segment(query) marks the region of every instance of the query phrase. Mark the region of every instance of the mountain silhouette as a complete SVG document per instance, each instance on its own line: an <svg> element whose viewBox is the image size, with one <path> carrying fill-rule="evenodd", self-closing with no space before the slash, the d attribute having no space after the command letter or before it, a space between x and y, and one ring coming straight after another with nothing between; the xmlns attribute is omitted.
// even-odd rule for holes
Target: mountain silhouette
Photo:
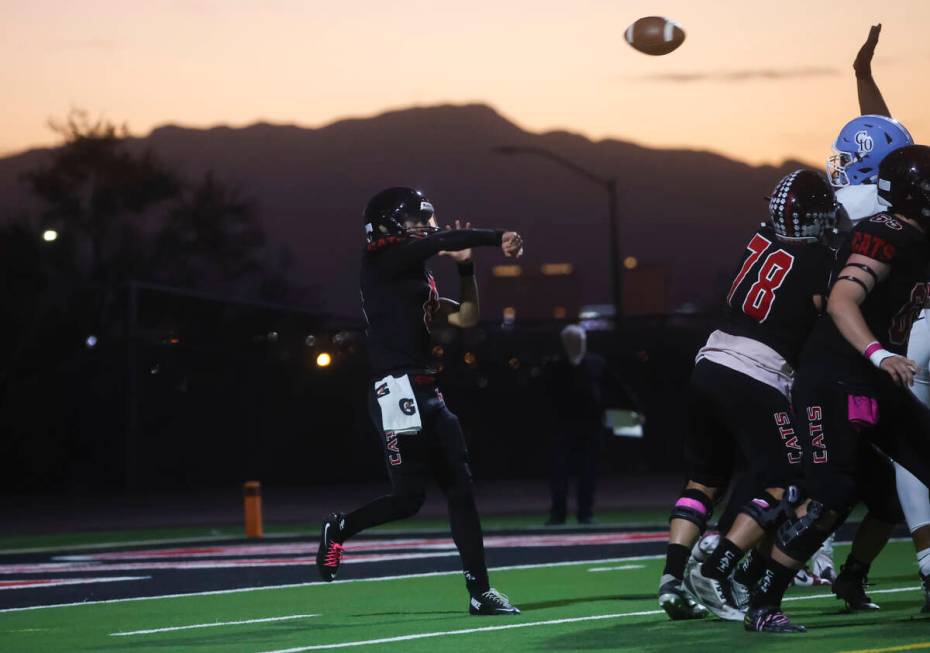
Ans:
<svg viewBox="0 0 930 653"><path fill-rule="evenodd" d="M418 186L433 201L442 224L459 217L480 226L520 230L527 244L523 266L537 266L547 262L573 262L579 303L607 303L609 295L606 196L600 188L545 159L523 155L504 156L491 150L499 145L544 147L605 177L614 176L619 180L623 254L636 256L640 263L665 270L669 307L693 301L707 305L719 301L720 287L736 263L749 236L766 214L765 197L783 173L800 165L789 161L779 167L753 166L709 152L651 148L611 139L596 141L565 131L534 133L526 131L483 104L437 106L390 111L371 118L342 120L317 129L261 123L242 128L219 127L202 130L166 125L130 142L132 148L151 148L162 160L194 179L210 169L256 200L271 248L288 248L292 257L291 275L298 284L317 286L321 304L305 308L358 319L358 261L363 237L361 213L367 198L385 186ZM36 208L19 178L22 172L44 161L50 150L37 149L0 159L0 218ZM498 251L478 252L479 279L489 282L491 265L505 262ZM454 284L451 262L438 262L441 283ZM626 293L637 293L636 283L630 282Z"/></svg>

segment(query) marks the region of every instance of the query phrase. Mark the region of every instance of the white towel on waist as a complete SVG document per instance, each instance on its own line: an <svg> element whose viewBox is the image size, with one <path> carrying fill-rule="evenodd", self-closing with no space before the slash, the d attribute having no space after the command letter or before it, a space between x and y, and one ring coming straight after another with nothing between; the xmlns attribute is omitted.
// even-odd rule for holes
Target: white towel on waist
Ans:
<svg viewBox="0 0 930 653"><path fill-rule="evenodd" d="M374 383L376 397L381 410L382 428L385 433L392 432L396 434L415 433L423 430L418 407L411 383L408 375L402 375L398 377L388 375Z"/></svg>

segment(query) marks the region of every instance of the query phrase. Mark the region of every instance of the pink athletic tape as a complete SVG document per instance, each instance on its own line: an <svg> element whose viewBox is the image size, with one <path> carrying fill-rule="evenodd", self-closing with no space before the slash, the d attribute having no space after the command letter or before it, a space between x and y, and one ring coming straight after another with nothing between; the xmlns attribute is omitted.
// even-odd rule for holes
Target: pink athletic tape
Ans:
<svg viewBox="0 0 930 653"><path fill-rule="evenodd" d="M863 426L867 427L877 425L879 420L879 408L878 403L874 398L867 396L862 396L848 395L848 418L851 423L857 426Z"/></svg>
<svg viewBox="0 0 930 653"><path fill-rule="evenodd" d="M682 497L676 502L675 507L684 507L693 509L704 515L708 514L704 505L699 501L690 498Z"/></svg>

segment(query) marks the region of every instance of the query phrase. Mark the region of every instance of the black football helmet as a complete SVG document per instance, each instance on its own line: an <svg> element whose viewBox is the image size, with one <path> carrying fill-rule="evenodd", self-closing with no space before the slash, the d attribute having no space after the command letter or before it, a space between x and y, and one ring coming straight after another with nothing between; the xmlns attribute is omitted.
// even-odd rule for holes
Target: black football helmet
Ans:
<svg viewBox="0 0 930 653"><path fill-rule="evenodd" d="M879 164L878 185L878 195L883 204L889 205L894 212L916 221L930 234L930 147L923 145L909 145L897 149L888 154Z"/></svg>
<svg viewBox="0 0 930 653"><path fill-rule="evenodd" d="M371 243L387 237L404 237L410 235L428 233L436 229L428 224L434 213L433 205L419 190L407 187L393 187L381 191L372 197L367 204L364 213L364 225L367 241ZM412 221L416 225L412 227L408 225Z"/></svg>
<svg viewBox="0 0 930 653"><path fill-rule="evenodd" d="M771 223L777 235L782 238L797 240L819 240L826 229L834 229L836 225L836 214L838 206L833 189L824 176L817 172L807 169L799 169L782 178L776 186L769 200L769 208Z"/></svg>

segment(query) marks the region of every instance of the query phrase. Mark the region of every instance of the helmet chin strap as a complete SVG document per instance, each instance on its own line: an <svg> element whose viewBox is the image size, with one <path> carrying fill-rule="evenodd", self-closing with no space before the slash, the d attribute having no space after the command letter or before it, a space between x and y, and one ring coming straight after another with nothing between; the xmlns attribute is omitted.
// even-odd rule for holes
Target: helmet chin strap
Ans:
<svg viewBox="0 0 930 653"><path fill-rule="evenodd" d="M836 190L836 199L843 207L852 223L855 224L863 219L884 211L887 207L881 202L877 192L877 186L873 184L862 184L858 185L851 185Z"/></svg>

